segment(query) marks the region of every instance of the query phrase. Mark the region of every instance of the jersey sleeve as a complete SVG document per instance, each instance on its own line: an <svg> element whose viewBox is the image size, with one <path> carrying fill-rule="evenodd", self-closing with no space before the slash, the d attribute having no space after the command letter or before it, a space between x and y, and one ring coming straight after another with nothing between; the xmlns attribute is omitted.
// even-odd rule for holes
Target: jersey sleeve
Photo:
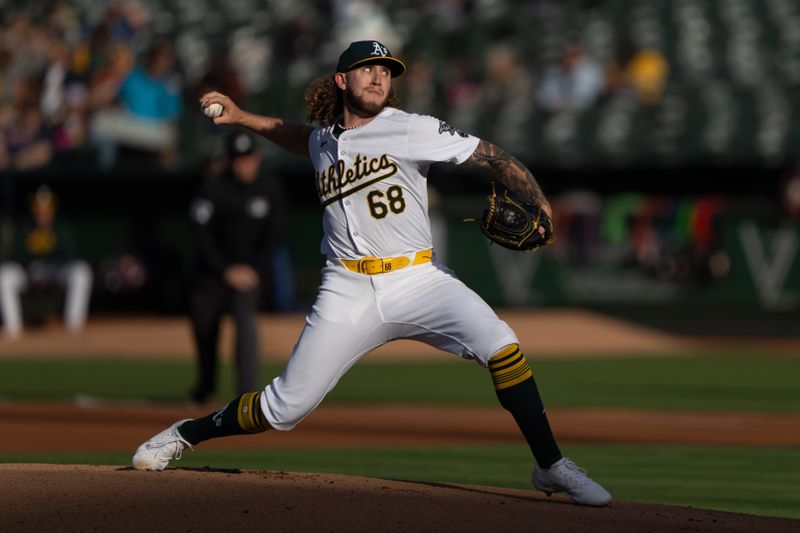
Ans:
<svg viewBox="0 0 800 533"><path fill-rule="evenodd" d="M309 155L312 161L316 159L319 154L320 150L320 145L324 139L326 130L322 128L318 127L313 129L309 135L308 139L307 144Z"/></svg>
<svg viewBox="0 0 800 533"><path fill-rule="evenodd" d="M411 115L408 134L408 155L413 159L426 164L442 162L461 164L472 154L479 143L480 139L455 128L447 123L434 117L423 115Z"/></svg>

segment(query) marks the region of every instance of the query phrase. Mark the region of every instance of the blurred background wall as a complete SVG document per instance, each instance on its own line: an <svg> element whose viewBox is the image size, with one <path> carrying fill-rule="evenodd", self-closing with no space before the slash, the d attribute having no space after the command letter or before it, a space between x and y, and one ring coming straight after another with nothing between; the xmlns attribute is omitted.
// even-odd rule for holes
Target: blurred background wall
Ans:
<svg viewBox="0 0 800 533"><path fill-rule="evenodd" d="M15 222L25 215L31 193L46 182L59 198L59 213L76 228L81 252L95 270L92 313L180 313L185 310L186 274L191 258L188 211L192 195L220 155L222 131L201 114L196 98L210 88L227 93L248 110L303 121L302 92L313 78L331 71L341 50L352 40L377 37L410 66L398 87L404 109L434 115L509 150L530 167L555 206L559 239L555 246L535 254L513 254L489 245L475 225L461 220L481 213L488 187L485 177L454 168L435 168L431 176L437 244L449 267L494 306L582 305L613 310L636 317L669 311L712 319L718 312L768 312L779 333L794 333L800 302L800 5L794 0L629 0L606 1L394 0L218 0L0 1L0 163L3 251L8 252ZM285 233L285 265L292 269L264 303L264 309L304 310L312 301L319 279L320 212L309 163L264 144L267 168L285 185L292 214Z"/></svg>

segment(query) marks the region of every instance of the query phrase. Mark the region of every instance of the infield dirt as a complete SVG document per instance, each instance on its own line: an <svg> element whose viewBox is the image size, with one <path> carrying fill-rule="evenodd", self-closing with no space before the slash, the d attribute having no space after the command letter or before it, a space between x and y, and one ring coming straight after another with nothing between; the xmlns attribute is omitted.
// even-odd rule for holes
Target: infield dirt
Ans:
<svg viewBox="0 0 800 533"><path fill-rule="evenodd" d="M616 501L601 510L570 505L563 496L548 498L532 491L320 474L172 468L160 473L134 471L124 466L47 465L5 465L0 466L0 531L252 531L260 528L268 531L461 532L514 531L625 532L798 532L800 522L689 508ZM410 406L320 406L297 430L213 440L203 444L203 449L362 447L399 447L520 443L512 419L502 409ZM0 404L0 424L4 429L0 452L132 452L137 444L179 418L197 416L201 409L159 406L43 404ZM698 416L691 413L644 413L619 410L551 410L551 420L562 442L653 442L689 442L761 445L800 445L800 420L790 415L754 416L723 414Z"/></svg>
<svg viewBox="0 0 800 533"><path fill-rule="evenodd" d="M798 521L688 508L614 501L604 509L573 506L560 497L547 498L529 491L488 487L426 483L347 476L274 472L213 471L177 469L156 473L109 466L59 465L7 465L0 465L0 522L6 531L200 531L341 532L416 532L559 531L603 533L688 531L697 532L741 532L768 531L775 533L797 531Z"/></svg>

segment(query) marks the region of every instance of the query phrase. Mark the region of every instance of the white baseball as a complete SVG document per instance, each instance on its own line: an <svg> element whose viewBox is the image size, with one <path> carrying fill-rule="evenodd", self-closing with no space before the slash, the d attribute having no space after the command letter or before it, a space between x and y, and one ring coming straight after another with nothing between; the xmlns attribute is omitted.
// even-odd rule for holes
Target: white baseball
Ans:
<svg viewBox="0 0 800 533"><path fill-rule="evenodd" d="M203 111L206 116L213 119L218 117L222 114L223 110L223 106L218 103L213 103L203 108Z"/></svg>

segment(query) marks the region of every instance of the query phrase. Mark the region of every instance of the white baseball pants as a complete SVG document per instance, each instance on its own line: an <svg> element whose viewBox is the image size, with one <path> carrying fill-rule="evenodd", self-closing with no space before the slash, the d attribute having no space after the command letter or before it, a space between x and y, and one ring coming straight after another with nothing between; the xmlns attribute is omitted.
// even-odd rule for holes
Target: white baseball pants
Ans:
<svg viewBox="0 0 800 533"><path fill-rule="evenodd" d="M322 271L322 281L316 302L306 320L306 324L283 373L269 384L261 398L261 406L270 425L278 430L291 430L306 416L314 410L350 367L376 347L396 339L414 339L466 358L475 359L484 367L492 355L505 346L518 342L516 335L481 298L445 268L435 263L427 263L373 276L352 272L339 263L330 261Z"/></svg>

